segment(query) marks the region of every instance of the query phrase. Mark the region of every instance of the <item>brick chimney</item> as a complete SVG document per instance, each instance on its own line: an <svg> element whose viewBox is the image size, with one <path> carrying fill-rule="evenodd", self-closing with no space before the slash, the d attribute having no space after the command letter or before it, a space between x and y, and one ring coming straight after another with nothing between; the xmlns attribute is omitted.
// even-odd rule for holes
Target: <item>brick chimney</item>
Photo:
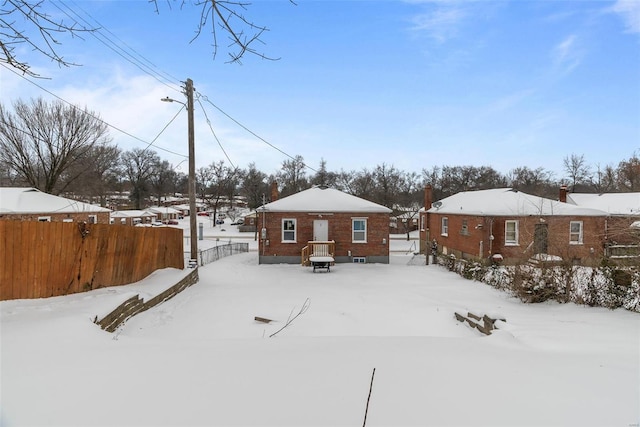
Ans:
<svg viewBox="0 0 640 427"><path fill-rule="evenodd" d="M567 185L563 185L560 187L559 194L559 201L565 203L567 202Z"/></svg>
<svg viewBox="0 0 640 427"><path fill-rule="evenodd" d="M270 187L271 193L271 202L278 200L279 196L277 181L276 183L275 181L271 183L271 189Z"/></svg>
<svg viewBox="0 0 640 427"><path fill-rule="evenodd" d="M432 198L432 186L428 184L428 185L425 186L424 195L424 206L425 210L426 210L430 209L433 201Z"/></svg>

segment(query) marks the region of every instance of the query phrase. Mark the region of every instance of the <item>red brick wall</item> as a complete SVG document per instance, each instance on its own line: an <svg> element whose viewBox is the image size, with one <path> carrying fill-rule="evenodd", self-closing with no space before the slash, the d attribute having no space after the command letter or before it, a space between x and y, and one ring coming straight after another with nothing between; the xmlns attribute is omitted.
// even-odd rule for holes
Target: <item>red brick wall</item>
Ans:
<svg viewBox="0 0 640 427"><path fill-rule="evenodd" d="M460 257L471 258L480 258L482 247L482 258L486 259L492 254L500 253L505 259L521 260L530 258L534 253L533 243L536 224L541 223L540 217L498 217L492 218L475 216L429 213L428 222L430 233L430 239L436 239L440 250L446 247L448 252ZM605 217L572 217L557 216L542 218L548 227L548 254L560 256L564 259L578 259L582 262L588 263L603 256L605 221ZM505 245L505 222L509 220L518 220L518 245ZM570 221L583 221L583 244L569 244L569 235ZM450 228L446 237L441 234L441 218L447 216ZM467 229L466 233L462 231L463 220L467 221ZM426 232L421 232L421 240L426 240ZM489 238L493 234L493 241Z"/></svg>
<svg viewBox="0 0 640 427"><path fill-rule="evenodd" d="M300 256L302 248L309 242L313 240L313 220L322 219L328 221L328 238L336 242L336 257L348 256L350 250L352 256L389 256L389 214L365 213L346 213L324 214L320 217L318 214L300 213L278 213L259 214L259 224L258 233L263 228L267 228L267 239L270 243L266 246L263 241L259 241L259 250L261 255L270 256ZM367 218L367 243L352 243L352 221L353 217ZM296 243L282 243L282 222L283 218L296 218Z"/></svg>

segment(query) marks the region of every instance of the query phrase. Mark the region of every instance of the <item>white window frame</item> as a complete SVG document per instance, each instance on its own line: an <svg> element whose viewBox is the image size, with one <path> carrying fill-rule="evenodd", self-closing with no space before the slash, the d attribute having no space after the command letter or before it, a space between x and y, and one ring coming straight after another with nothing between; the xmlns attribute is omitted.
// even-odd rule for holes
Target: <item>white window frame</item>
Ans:
<svg viewBox="0 0 640 427"><path fill-rule="evenodd" d="M39 218L38 216L38 221L41 222L51 222L51 217L49 216L40 216Z"/></svg>
<svg viewBox="0 0 640 427"><path fill-rule="evenodd" d="M448 230L449 226L448 221L448 217L442 217L441 220L441 235L444 236L448 236Z"/></svg>
<svg viewBox="0 0 640 427"><path fill-rule="evenodd" d="M97 215L88 215L88 223L91 224L97 224Z"/></svg>
<svg viewBox="0 0 640 427"><path fill-rule="evenodd" d="M583 229L584 231L583 221L570 221L569 234L569 244L574 245L583 245ZM578 232L573 231L573 226L578 224L579 228Z"/></svg>
<svg viewBox="0 0 640 427"><path fill-rule="evenodd" d="M505 246L519 246L519 220L505 220ZM513 229L514 239L509 238L509 233L511 233L508 226L510 224L514 224L514 231Z"/></svg>
<svg viewBox="0 0 640 427"><path fill-rule="evenodd" d="M281 227L282 231L281 232L281 239L282 243L297 243L297 220L294 218L283 218L282 220ZM285 226L287 224L291 224L293 227L293 229L286 229Z"/></svg>
<svg viewBox="0 0 640 427"><path fill-rule="evenodd" d="M366 257L353 257L352 261L354 262L352 263L366 263Z"/></svg>
<svg viewBox="0 0 640 427"><path fill-rule="evenodd" d="M367 229L368 227L367 222L367 218L358 217L354 217L352 220L352 243L367 243ZM355 226L356 222L360 223L360 222L364 224L364 230L359 230L361 229L356 230Z"/></svg>
<svg viewBox="0 0 640 427"><path fill-rule="evenodd" d="M67 223L71 223L73 222L73 218L66 218L62 220L62 222Z"/></svg>

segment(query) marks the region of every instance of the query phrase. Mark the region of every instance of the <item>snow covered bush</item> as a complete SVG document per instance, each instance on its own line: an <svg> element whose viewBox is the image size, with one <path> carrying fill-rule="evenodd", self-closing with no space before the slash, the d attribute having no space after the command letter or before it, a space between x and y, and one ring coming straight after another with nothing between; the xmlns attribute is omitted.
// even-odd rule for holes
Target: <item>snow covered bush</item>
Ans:
<svg viewBox="0 0 640 427"><path fill-rule="evenodd" d="M571 265L571 263L562 263L551 266L535 266L527 264L521 264L509 266L495 265L485 266L480 263L466 260L458 260L450 256L444 256L438 259L438 263L470 280L479 281L501 290L506 290L523 302L536 303L552 300L562 303L570 302L592 306L599 306L612 309L621 308L640 313L640 270L636 267L619 267L605 261L597 268Z"/></svg>

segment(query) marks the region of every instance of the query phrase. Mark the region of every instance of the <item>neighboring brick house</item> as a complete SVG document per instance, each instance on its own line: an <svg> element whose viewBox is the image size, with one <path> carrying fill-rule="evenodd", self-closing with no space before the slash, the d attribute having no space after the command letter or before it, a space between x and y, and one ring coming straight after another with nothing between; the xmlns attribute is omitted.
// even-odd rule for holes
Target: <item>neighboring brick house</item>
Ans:
<svg viewBox="0 0 640 427"><path fill-rule="evenodd" d="M607 255L613 258L619 257L640 256L640 192L592 194L594 193L567 193L566 188L562 188L560 194L560 200L577 206L601 210L608 214L604 232L607 240Z"/></svg>
<svg viewBox="0 0 640 427"><path fill-rule="evenodd" d="M313 241L335 241L335 249L334 258L336 263L354 262L389 263L389 221L391 209L355 196L330 188L314 187L278 200L272 186L272 202L257 208L259 237L259 264L290 263L301 263L302 249Z"/></svg>
<svg viewBox="0 0 640 427"><path fill-rule="evenodd" d="M176 220L180 217L183 216L181 211L172 207L167 206L161 207L155 206L147 209L146 210L152 213L156 214L157 219L161 221L165 222L169 220Z"/></svg>
<svg viewBox="0 0 640 427"><path fill-rule="evenodd" d="M110 209L105 208L45 193L35 188L23 187L0 187L0 220L43 221L66 222L80 222L109 224Z"/></svg>
<svg viewBox="0 0 640 427"><path fill-rule="evenodd" d="M507 262L530 259L537 255L543 259L563 259L582 264L596 263L603 257L606 238L604 232L608 217L607 213L600 210L587 208L527 194L513 189L507 188L462 192L431 204L431 187L425 188L425 208L421 212L421 238L423 250L435 240L441 252L463 258L482 260L503 259Z"/></svg>

